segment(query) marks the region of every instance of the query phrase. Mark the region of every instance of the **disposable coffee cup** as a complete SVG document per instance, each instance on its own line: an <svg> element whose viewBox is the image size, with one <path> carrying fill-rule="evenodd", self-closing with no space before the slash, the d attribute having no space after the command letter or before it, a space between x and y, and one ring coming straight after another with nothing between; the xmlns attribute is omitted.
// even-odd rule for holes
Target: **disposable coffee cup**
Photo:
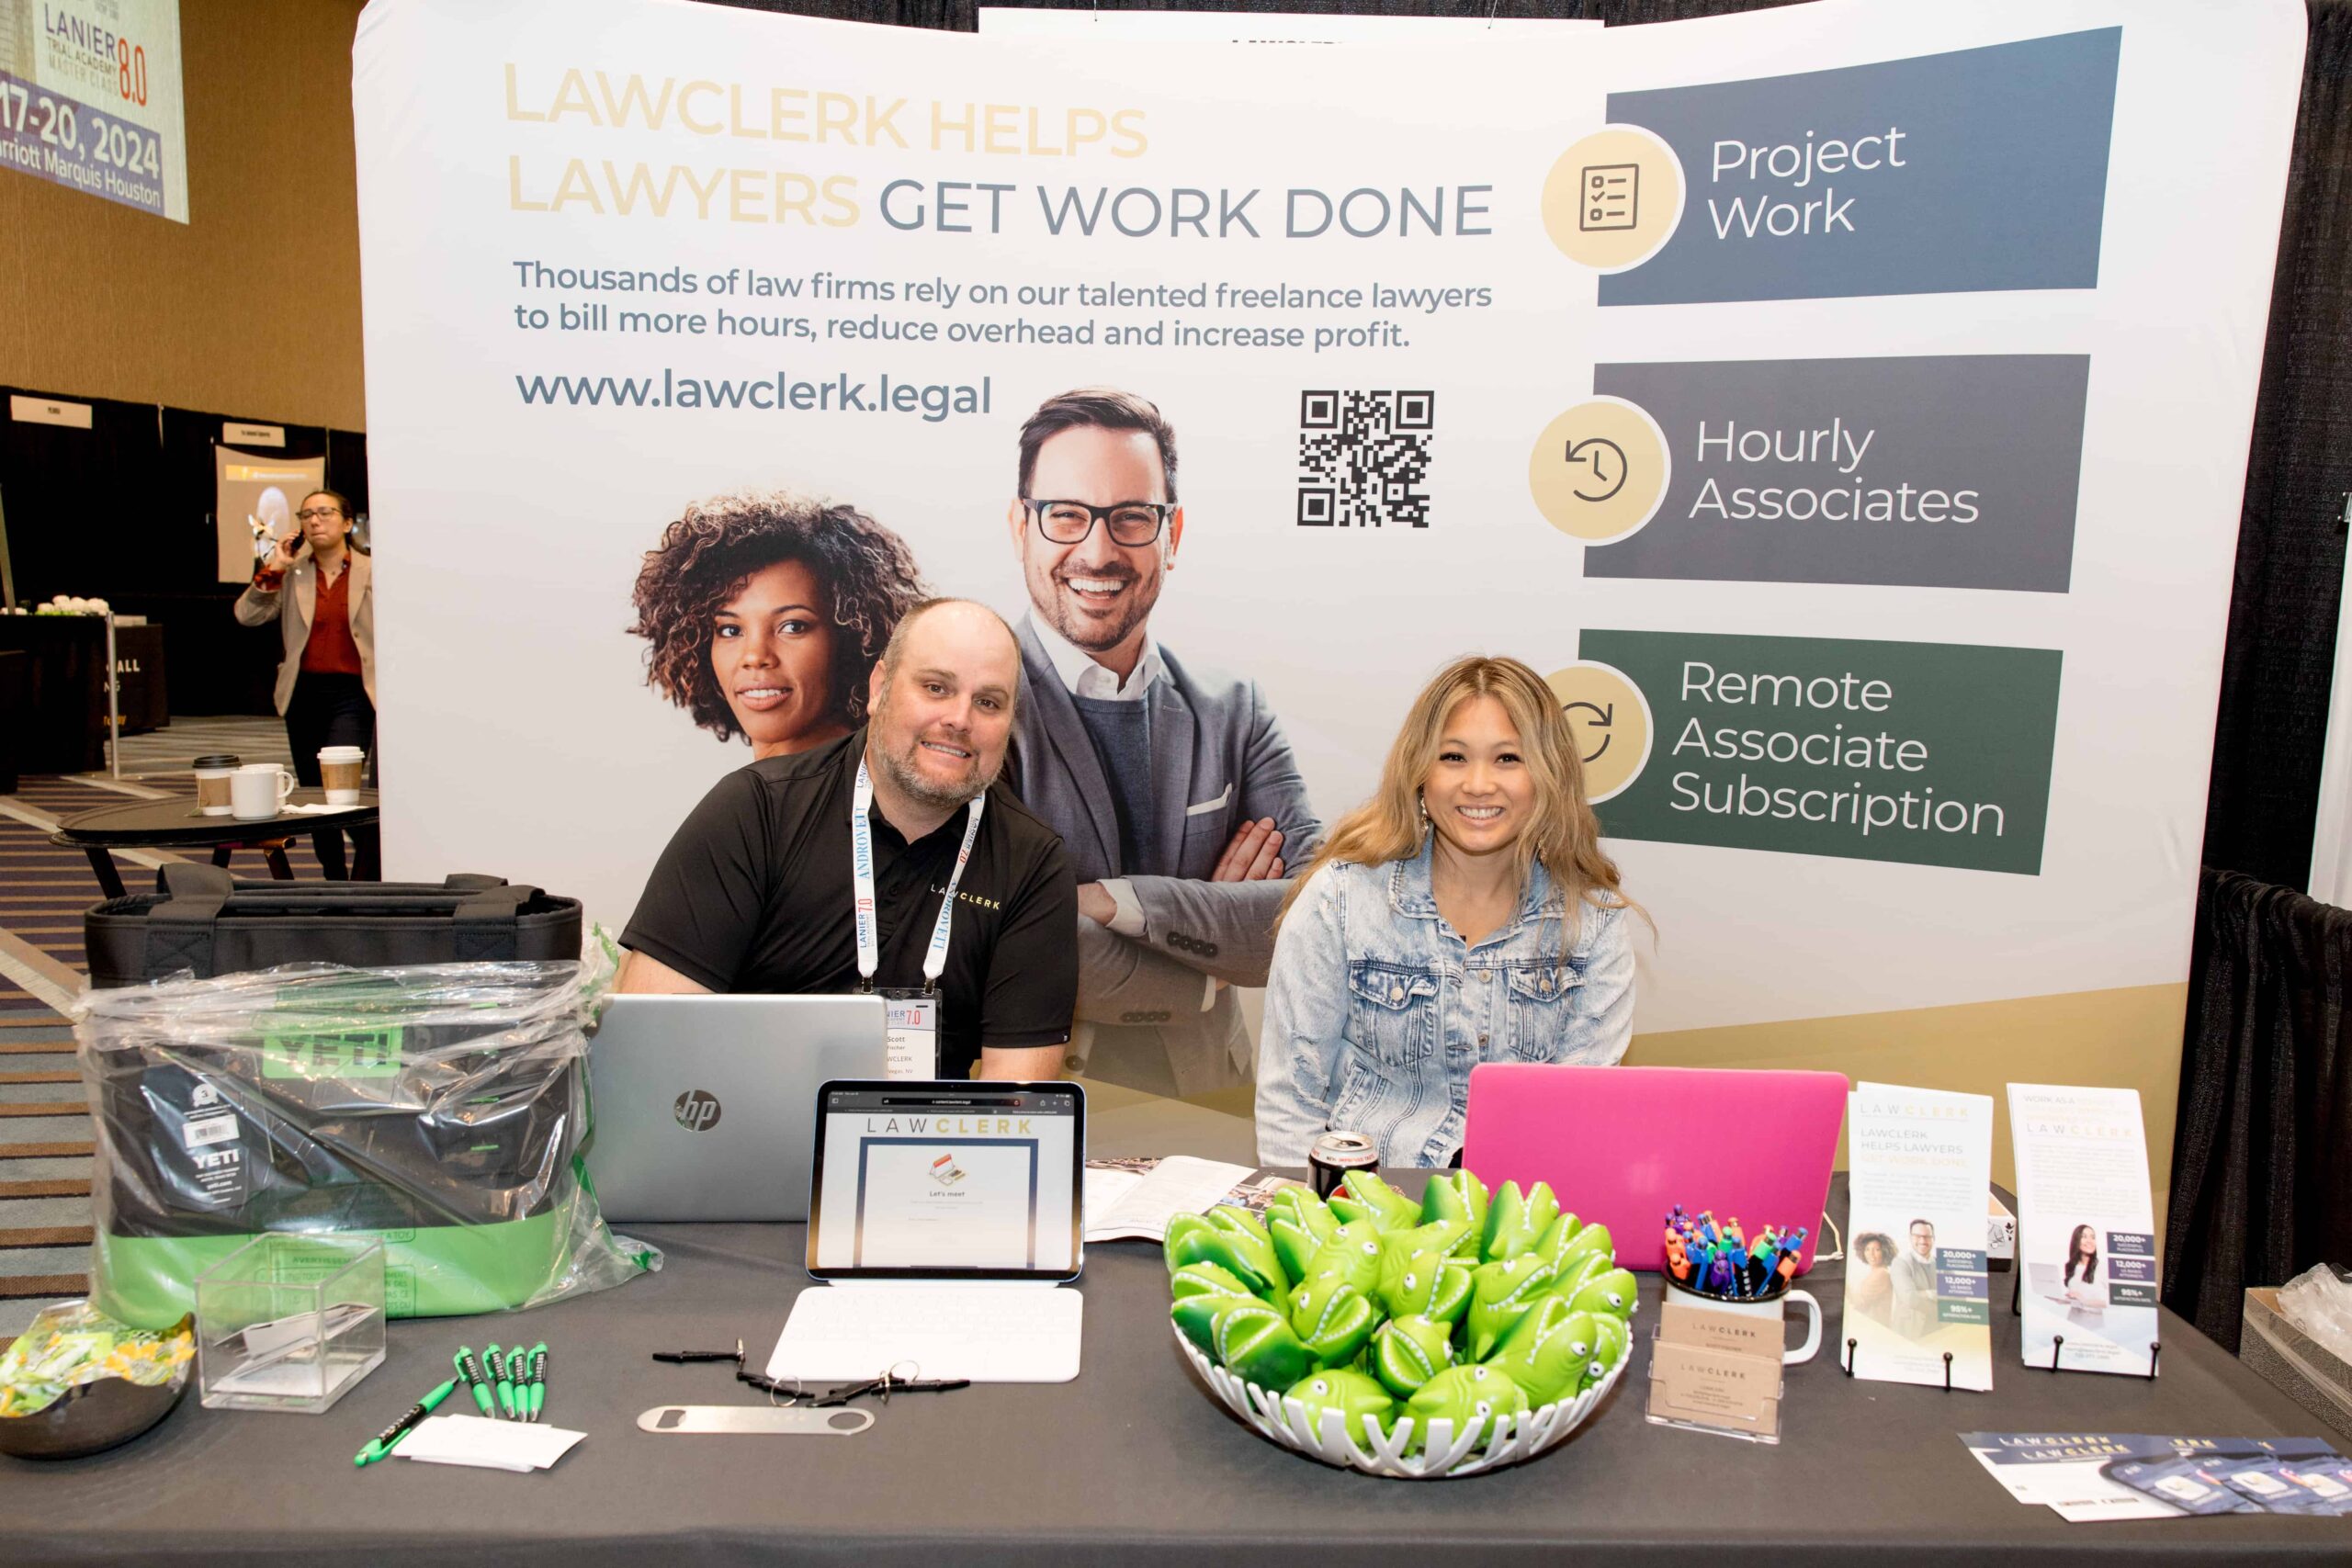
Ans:
<svg viewBox="0 0 2352 1568"><path fill-rule="evenodd" d="M297 784L292 772L280 764L266 762L240 766L232 778L232 814L241 820L262 820L278 816Z"/></svg>
<svg viewBox="0 0 2352 1568"><path fill-rule="evenodd" d="M225 817L232 814L231 780L241 762L235 754L210 754L194 759L193 766L199 813L204 816Z"/></svg>
<svg viewBox="0 0 2352 1568"><path fill-rule="evenodd" d="M318 759L326 802L331 805L357 805L366 755L364 749L355 746L332 746L320 750Z"/></svg>

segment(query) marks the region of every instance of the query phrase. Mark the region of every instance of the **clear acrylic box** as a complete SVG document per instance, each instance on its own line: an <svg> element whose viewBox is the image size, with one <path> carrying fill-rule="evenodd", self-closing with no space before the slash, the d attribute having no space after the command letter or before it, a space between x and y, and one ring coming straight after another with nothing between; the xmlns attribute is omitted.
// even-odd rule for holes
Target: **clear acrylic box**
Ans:
<svg viewBox="0 0 2352 1568"><path fill-rule="evenodd" d="M384 1359L386 1283L384 1246L377 1237L272 1234L262 1235L198 1277L195 1286L200 1400L205 1407L322 1413Z"/></svg>

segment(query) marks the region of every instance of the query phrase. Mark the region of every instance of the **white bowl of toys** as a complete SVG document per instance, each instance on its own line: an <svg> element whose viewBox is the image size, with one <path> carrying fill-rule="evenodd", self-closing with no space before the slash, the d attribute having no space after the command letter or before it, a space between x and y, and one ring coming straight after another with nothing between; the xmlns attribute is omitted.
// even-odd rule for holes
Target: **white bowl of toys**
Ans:
<svg viewBox="0 0 2352 1568"><path fill-rule="evenodd" d="M1546 1183L1490 1193L1474 1173L1452 1170L1433 1177L1418 1203L1368 1172L1351 1172L1328 1202L1301 1188L1278 1191L1263 1220L1233 1205L1173 1220L1166 1241L1176 1340L1209 1391L1259 1436L1329 1464L1398 1479L1453 1479L1527 1460L1560 1443L1600 1405L1626 1366L1638 1291L1632 1275L1617 1268L1610 1231L1562 1211Z"/></svg>

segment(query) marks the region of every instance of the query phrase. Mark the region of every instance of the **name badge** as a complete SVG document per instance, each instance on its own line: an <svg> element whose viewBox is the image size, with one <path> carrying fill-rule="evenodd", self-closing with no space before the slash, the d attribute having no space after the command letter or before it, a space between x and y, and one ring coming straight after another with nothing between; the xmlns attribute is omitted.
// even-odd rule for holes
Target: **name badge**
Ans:
<svg viewBox="0 0 2352 1568"><path fill-rule="evenodd" d="M886 1002L886 1077L891 1079L931 1080L939 1077L938 1027L938 996L934 993L918 989L885 988L876 990Z"/></svg>

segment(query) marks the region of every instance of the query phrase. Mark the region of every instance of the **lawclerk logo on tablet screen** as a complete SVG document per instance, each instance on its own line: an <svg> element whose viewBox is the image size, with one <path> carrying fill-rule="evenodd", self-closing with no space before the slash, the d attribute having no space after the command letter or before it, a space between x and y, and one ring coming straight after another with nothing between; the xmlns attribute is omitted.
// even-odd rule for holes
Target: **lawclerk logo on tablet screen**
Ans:
<svg viewBox="0 0 2352 1568"><path fill-rule="evenodd" d="M1073 1266L1079 1099L1075 1090L1024 1085L923 1085L899 1082L826 1090L817 1203L811 1207L819 1270L920 1269L1013 1273L1068 1272Z"/></svg>

